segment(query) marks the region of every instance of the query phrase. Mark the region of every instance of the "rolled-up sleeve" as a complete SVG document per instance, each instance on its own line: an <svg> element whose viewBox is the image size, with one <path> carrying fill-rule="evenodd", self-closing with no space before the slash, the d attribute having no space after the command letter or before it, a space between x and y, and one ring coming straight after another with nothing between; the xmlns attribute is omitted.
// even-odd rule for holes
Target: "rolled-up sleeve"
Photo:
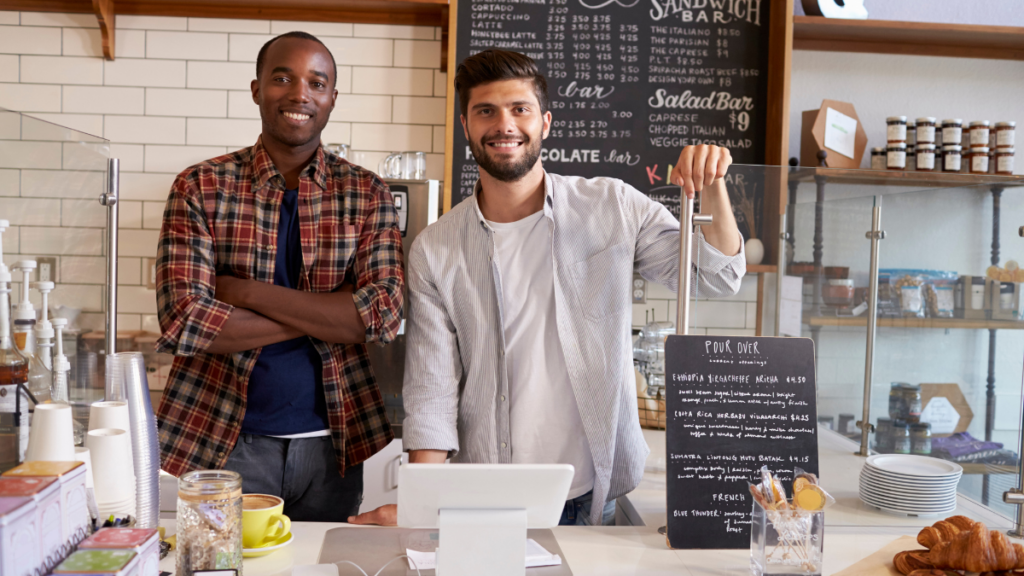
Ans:
<svg viewBox="0 0 1024 576"><path fill-rule="evenodd" d="M678 278L680 243L680 224L664 205L651 199L626 184L624 196L627 213L633 214L631 220L639 223L636 233L635 269L647 280L661 284L674 291L678 290ZM738 292L746 268L742 237L740 239L741 248L737 255L727 256L706 241L698 226L697 233L692 250L693 264L691 294L700 298L713 298L733 295Z"/></svg>
<svg viewBox="0 0 1024 576"><path fill-rule="evenodd" d="M352 296L366 330L366 342L386 344L393 341L401 325L402 317L404 276L401 232L398 227L398 215L390 193L384 183L373 176L366 217L358 240L359 244L355 260L357 287Z"/></svg>
<svg viewBox="0 0 1024 576"><path fill-rule="evenodd" d="M416 241L410 253L408 276L409 312L407 322L407 345L403 389L403 403L406 416L403 422L403 449L408 450L446 450L452 458L459 452L457 425L459 401L459 385L463 371L455 325L449 316L437 287L431 279L431 272L420 243Z"/></svg>
<svg viewBox="0 0 1024 576"><path fill-rule="evenodd" d="M157 288L158 318L162 333L157 343L157 350L180 356L192 356L204 352L218 336L234 307L215 299L216 285L216 267L214 242L198 192L190 183L190 175L184 172L176 179L165 207L157 254Z"/></svg>

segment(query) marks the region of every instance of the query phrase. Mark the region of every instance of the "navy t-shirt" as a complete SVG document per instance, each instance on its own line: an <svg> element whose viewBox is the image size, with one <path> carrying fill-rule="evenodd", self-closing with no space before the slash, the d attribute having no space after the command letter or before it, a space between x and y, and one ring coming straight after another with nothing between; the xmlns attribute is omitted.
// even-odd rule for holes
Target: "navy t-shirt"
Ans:
<svg viewBox="0 0 1024 576"><path fill-rule="evenodd" d="M329 424L323 382L321 358L309 337L303 336L295 339L264 346L249 379L246 410L242 425L242 433L277 436L298 434L329 429ZM286 190L282 201L277 239L274 285L297 289L302 267L302 260L298 206L298 190Z"/></svg>

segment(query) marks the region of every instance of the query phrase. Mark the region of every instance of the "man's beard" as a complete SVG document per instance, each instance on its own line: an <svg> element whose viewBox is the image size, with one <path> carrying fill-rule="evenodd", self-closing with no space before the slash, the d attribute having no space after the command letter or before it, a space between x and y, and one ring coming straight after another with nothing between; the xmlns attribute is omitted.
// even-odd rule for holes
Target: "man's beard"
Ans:
<svg viewBox="0 0 1024 576"><path fill-rule="evenodd" d="M523 178L533 167L539 159L541 150L541 139L534 141L524 133L523 140L524 153L520 160L500 162L491 157L488 152L486 144L488 141L499 140L504 138L491 138L486 141L483 140L479 143L470 140L470 147L474 157L479 166L492 177L503 182L515 182Z"/></svg>

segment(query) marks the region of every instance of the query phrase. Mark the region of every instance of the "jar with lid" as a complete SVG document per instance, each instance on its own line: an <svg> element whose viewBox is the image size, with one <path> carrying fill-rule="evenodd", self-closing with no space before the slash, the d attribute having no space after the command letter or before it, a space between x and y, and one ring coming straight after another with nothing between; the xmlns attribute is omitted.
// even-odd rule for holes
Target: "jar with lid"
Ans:
<svg viewBox="0 0 1024 576"><path fill-rule="evenodd" d="M1015 147L1015 121L1006 121L1004 122L997 122L994 126L994 130L996 135L995 140L996 140L995 144L997 148Z"/></svg>
<svg viewBox="0 0 1024 576"><path fill-rule="evenodd" d="M886 119L887 129L887 143L906 143L907 139L907 116L891 116Z"/></svg>
<svg viewBox="0 0 1024 576"><path fill-rule="evenodd" d="M905 170L906 168L907 145L904 143L889 143L887 146L887 161L886 168L889 170Z"/></svg>
<svg viewBox="0 0 1024 576"><path fill-rule="evenodd" d="M906 398L903 391L904 386L909 386L909 383L896 382L892 382L890 388L888 410L889 417L894 420L905 420L909 414L908 408L906 404Z"/></svg>
<svg viewBox="0 0 1024 576"><path fill-rule="evenodd" d="M912 120L907 120L907 144L917 144L916 129L916 123Z"/></svg>
<svg viewBox="0 0 1024 576"><path fill-rule="evenodd" d="M823 298L826 305L841 308L847 308L852 306L854 298L854 281L849 279L830 279L824 289Z"/></svg>
<svg viewBox="0 0 1024 576"><path fill-rule="evenodd" d="M970 295L964 294L965 308L969 310L973 310L977 311L984 310L984 303L985 285L986 279L982 276L972 276L971 291Z"/></svg>
<svg viewBox="0 0 1024 576"><path fill-rule="evenodd" d="M1002 175L1013 175L1014 171L1014 157L1015 149L1012 147L1002 147L995 150L995 173Z"/></svg>
<svg viewBox="0 0 1024 576"><path fill-rule="evenodd" d="M917 169L916 145L908 144L906 152L906 170L913 171Z"/></svg>
<svg viewBox="0 0 1024 576"><path fill-rule="evenodd" d="M936 146L933 144L921 144L916 147L916 170L921 171L931 172L935 171L936 151Z"/></svg>
<svg viewBox="0 0 1024 576"><path fill-rule="evenodd" d="M871 170L886 170L886 148L882 147L873 147L871 151Z"/></svg>
<svg viewBox="0 0 1024 576"><path fill-rule="evenodd" d="M989 149L987 146L981 147L972 147L968 153L969 172L972 174L988 174L989 170Z"/></svg>
<svg viewBox="0 0 1024 576"><path fill-rule="evenodd" d="M932 450L931 433L931 423L919 423L910 424L911 453L919 455L931 455Z"/></svg>
<svg viewBox="0 0 1024 576"><path fill-rule="evenodd" d="M950 145L944 145L942 152L942 171L956 173L961 171L961 165L962 161L961 154L962 147L960 145L952 144Z"/></svg>
<svg viewBox="0 0 1024 576"><path fill-rule="evenodd" d="M906 405L906 416L904 419L909 423L919 423L922 410L922 403L921 388L919 385L915 385L904 383L902 386L902 391L905 407Z"/></svg>
<svg viewBox="0 0 1024 576"><path fill-rule="evenodd" d="M936 117L921 117L916 119L916 126L917 130L916 137L916 143L919 144L926 143L933 144L935 143Z"/></svg>
<svg viewBox="0 0 1024 576"><path fill-rule="evenodd" d="M910 454L911 450L911 441L907 422L900 420L894 420L892 436L893 440L892 448L892 452L896 454Z"/></svg>
<svg viewBox="0 0 1024 576"><path fill-rule="evenodd" d="M892 418L879 417L875 429L875 449L881 453L891 453L893 445L893 422Z"/></svg>
<svg viewBox="0 0 1024 576"><path fill-rule="evenodd" d="M969 126L970 140L970 147L989 147L990 129L990 122L986 120L982 121L972 121Z"/></svg>
<svg viewBox="0 0 1024 576"><path fill-rule="evenodd" d="M942 122L942 142L945 144L959 144L962 139L962 119L944 119Z"/></svg>
<svg viewBox="0 0 1024 576"><path fill-rule="evenodd" d="M194 571L221 570L233 569L242 572L242 478L237 472L219 470L198 470L181 475L178 484L176 576L191 576Z"/></svg>

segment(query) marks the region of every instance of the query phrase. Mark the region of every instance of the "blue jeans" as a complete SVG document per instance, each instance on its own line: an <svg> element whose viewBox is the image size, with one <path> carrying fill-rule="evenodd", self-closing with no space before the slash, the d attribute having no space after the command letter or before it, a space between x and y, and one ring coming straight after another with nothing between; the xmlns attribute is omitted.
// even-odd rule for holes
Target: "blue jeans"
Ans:
<svg viewBox="0 0 1024 576"><path fill-rule="evenodd" d="M274 495L284 499L284 513L293 521L347 522L348 517L358 514L363 492L363 464L347 467L345 477L341 476L338 471L331 438L326 436L300 439L286 439L248 434L241 434L224 467L242 475L243 493L257 493Z"/></svg>
<svg viewBox="0 0 1024 576"><path fill-rule="evenodd" d="M559 522L559 526L588 526L592 525L590 517L592 509L593 495L592 491L581 496L567 501L563 510L561 518ZM606 503L602 515L602 525L607 526L613 526L615 522L615 501L613 500Z"/></svg>

